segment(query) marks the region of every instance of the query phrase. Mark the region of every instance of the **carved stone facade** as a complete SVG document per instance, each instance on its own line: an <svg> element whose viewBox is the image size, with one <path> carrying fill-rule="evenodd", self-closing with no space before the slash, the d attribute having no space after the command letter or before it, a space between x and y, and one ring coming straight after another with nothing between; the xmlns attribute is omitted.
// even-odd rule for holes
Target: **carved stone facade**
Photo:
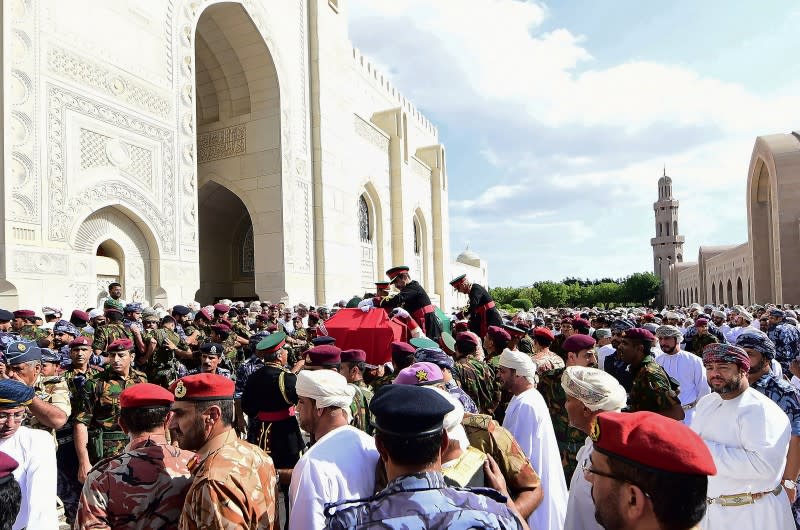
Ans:
<svg viewBox="0 0 800 530"><path fill-rule="evenodd" d="M74 1L18 0L3 3L4 93L3 249L0 255L0 307L93 307L111 279L120 279L126 299L171 304L231 297L324 303L362 293L372 270L377 277L395 263L416 263L422 283L443 302L451 295L445 159L436 128L347 41L347 2L332 4L327 0L254 0ZM358 208L361 196L368 196L372 237L367 249L360 236Z"/></svg>

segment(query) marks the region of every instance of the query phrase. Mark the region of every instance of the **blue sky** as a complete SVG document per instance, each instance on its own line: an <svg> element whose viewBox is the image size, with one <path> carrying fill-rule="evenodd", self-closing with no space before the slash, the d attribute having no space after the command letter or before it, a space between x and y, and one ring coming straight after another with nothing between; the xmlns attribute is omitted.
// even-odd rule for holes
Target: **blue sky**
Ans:
<svg viewBox="0 0 800 530"><path fill-rule="evenodd" d="M349 0L350 37L439 128L441 141L447 146L452 256L457 255L467 244L489 262L491 285L520 285L568 277L620 277L653 267L649 240L655 228L652 207L663 165L673 180L673 193L680 201L680 231L686 238L684 258L694 261L700 244L743 243L747 238L745 190L748 166L755 136L800 130L800 61L794 59L800 4L786 1L739 2L682 0L665 2L579 0L547 3L509 0Z"/></svg>

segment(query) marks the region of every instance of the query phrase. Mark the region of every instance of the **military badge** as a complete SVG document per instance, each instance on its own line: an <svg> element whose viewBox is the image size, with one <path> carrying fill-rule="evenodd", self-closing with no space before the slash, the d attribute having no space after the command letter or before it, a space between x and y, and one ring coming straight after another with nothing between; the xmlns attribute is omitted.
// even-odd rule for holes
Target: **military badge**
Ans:
<svg viewBox="0 0 800 530"><path fill-rule="evenodd" d="M424 370L417 370L415 374L416 377L419 382L423 382L428 381L428 375L426 371Z"/></svg>
<svg viewBox="0 0 800 530"><path fill-rule="evenodd" d="M27 348L25 344L21 343L18 343L17 347L18 351L22 352L26 351Z"/></svg>
<svg viewBox="0 0 800 530"><path fill-rule="evenodd" d="M179 380L175 388L174 393L177 398L182 398L186 396L187 390L183 382Z"/></svg>
<svg viewBox="0 0 800 530"><path fill-rule="evenodd" d="M596 441L599 439L600 433L600 428L599 423L596 418L591 426L590 437L592 441Z"/></svg>

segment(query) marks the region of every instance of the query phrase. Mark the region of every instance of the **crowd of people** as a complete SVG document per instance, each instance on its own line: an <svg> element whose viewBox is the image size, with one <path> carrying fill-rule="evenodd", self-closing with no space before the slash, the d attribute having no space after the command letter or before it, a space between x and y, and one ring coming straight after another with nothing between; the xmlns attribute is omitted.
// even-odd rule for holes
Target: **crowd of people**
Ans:
<svg viewBox="0 0 800 530"><path fill-rule="evenodd" d="M800 334L795 308L777 305L640 308L537 308L508 315L497 308L487 290L463 275L451 280L453 289L468 296L468 304L444 319L406 266L392 268L372 292L327 306L222 300L205 308L195 302L167 307L124 302L121 284L111 284L101 307L64 312L59 307L0 309L0 529L117 529L528 528L540 530L639 529L800 529L796 482L800 473ZM403 338L374 351L340 348L325 323L339 313L381 311L403 328Z"/></svg>

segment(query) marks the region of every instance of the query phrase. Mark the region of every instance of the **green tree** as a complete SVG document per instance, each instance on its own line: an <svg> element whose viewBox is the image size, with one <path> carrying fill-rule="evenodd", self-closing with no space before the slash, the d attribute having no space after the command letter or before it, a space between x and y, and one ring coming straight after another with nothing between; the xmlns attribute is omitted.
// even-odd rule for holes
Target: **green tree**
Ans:
<svg viewBox="0 0 800 530"><path fill-rule="evenodd" d="M533 304L532 304L531 300L523 298L518 298L511 301L511 305L517 308L522 309L526 312L530 310Z"/></svg>
<svg viewBox="0 0 800 530"><path fill-rule="evenodd" d="M521 288L509 287L495 287L489 289L489 292L495 302L499 305L510 305L512 300L522 297L520 295Z"/></svg>
<svg viewBox="0 0 800 530"><path fill-rule="evenodd" d="M528 287L520 290L519 297L520 298L526 299L531 301L533 307L541 305L541 293L534 287Z"/></svg>
<svg viewBox="0 0 800 530"><path fill-rule="evenodd" d="M649 272L643 272L641 273L635 273L627 277L624 281L623 285L624 301L644 305L649 305L654 298L658 295L661 284L660 278Z"/></svg>
<svg viewBox="0 0 800 530"><path fill-rule="evenodd" d="M602 282L587 288L587 305L591 306L602 305L607 308L614 304L622 303L623 291L623 287L619 283L613 282Z"/></svg>
<svg viewBox="0 0 800 530"><path fill-rule="evenodd" d="M562 283L557 283L550 281L545 281L535 285L541 296L541 305L545 307L557 307L566 305L567 295L567 287Z"/></svg>

